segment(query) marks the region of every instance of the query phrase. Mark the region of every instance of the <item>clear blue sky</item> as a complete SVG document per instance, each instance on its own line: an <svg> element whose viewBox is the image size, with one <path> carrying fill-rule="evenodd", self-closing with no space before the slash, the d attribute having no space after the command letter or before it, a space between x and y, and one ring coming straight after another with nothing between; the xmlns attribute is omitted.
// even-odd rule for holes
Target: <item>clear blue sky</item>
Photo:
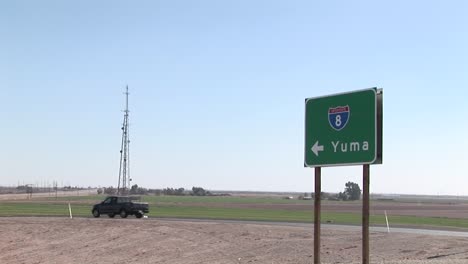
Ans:
<svg viewBox="0 0 468 264"><path fill-rule="evenodd" d="M468 1L157 1L18 1L0 2L0 85L2 102L1 159L0 185L53 182L82 186L117 186L124 87L128 84L130 89L131 155L131 175L134 183L152 188L201 186L208 189L312 192L314 187L313 169L304 169L304 98L378 86L384 89L384 165L371 166L371 192L468 195L468 175L465 168L468 160L467 120L468 78ZM333 192L341 191L346 181L361 183L361 167L323 168L322 190Z"/></svg>

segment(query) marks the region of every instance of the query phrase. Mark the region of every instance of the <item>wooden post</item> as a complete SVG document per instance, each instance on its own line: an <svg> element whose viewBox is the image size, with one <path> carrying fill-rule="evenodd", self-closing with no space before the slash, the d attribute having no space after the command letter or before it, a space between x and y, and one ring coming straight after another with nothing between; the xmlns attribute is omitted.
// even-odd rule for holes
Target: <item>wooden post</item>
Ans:
<svg viewBox="0 0 468 264"><path fill-rule="evenodd" d="M362 221L362 264L370 264L369 257L369 201L369 196L370 174L370 166L370 164L363 165L363 198Z"/></svg>
<svg viewBox="0 0 468 264"><path fill-rule="evenodd" d="M320 218L321 208L321 167L315 167L315 182L314 205L314 264L320 264L320 222L321 216Z"/></svg>

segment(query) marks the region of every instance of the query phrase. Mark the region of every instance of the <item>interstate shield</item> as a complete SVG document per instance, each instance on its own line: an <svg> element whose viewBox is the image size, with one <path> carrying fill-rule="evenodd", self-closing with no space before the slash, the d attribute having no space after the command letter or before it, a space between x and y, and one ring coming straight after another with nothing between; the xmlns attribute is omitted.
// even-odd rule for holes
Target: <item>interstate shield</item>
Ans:
<svg viewBox="0 0 468 264"><path fill-rule="evenodd" d="M348 105L344 106L340 106L332 108L329 108L328 115L329 124L330 124L332 128L338 131L342 130L347 124L349 120L350 114L350 109Z"/></svg>

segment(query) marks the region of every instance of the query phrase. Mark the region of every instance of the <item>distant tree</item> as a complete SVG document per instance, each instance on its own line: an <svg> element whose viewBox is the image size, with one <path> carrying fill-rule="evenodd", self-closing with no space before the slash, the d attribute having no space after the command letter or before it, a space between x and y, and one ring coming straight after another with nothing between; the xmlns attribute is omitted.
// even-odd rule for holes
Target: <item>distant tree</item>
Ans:
<svg viewBox="0 0 468 264"><path fill-rule="evenodd" d="M163 189L162 193L165 195L174 195L174 189L172 188L166 188L164 189Z"/></svg>
<svg viewBox="0 0 468 264"><path fill-rule="evenodd" d="M325 200L329 198L330 196L330 194L325 192L321 192L320 194L320 198L321 200ZM313 193L310 193L310 196L306 196L304 197L309 197L313 199L315 199L315 193L311 192Z"/></svg>
<svg viewBox="0 0 468 264"><path fill-rule="evenodd" d="M344 195L345 195L347 199L345 200L359 200L361 195L361 190L358 184L353 182L347 182L345 185Z"/></svg>
<svg viewBox="0 0 468 264"><path fill-rule="evenodd" d="M138 186L139 185L135 184L133 185L132 185L130 190L130 194L138 194Z"/></svg>
<svg viewBox="0 0 468 264"><path fill-rule="evenodd" d="M347 195L343 192L339 192L337 196L338 201L339 200L343 200L344 201L348 200L348 199Z"/></svg>
<svg viewBox="0 0 468 264"><path fill-rule="evenodd" d="M207 196L212 195L209 191L205 191L203 188L199 187L192 187L192 191L191 195L194 196Z"/></svg>
<svg viewBox="0 0 468 264"><path fill-rule="evenodd" d="M205 196L206 194L205 190L203 188L199 187L192 187L192 195L195 196Z"/></svg>
<svg viewBox="0 0 468 264"><path fill-rule="evenodd" d="M16 189L19 190L26 190L27 186L25 185L19 185L21 186L17 186Z"/></svg>
<svg viewBox="0 0 468 264"><path fill-rule="evenodd" d="M112 195L116 193L116 189L113 187L111 186L107 188L104 188L104 193L108 195Z"/></svg>
<svg viewBox="0 0 468 264"><path fill-rule="evenodd" d="M141 187L139 187L137 191L137 194L146 195L148 194L148 189Z"/></svg>
<svg viewBox="0 0 468 264"><path fill-rule="evenodd" d="M102 188L98 188L100 189L97 189L97 194L99 195L103 193L103 189Z"/></svg>
<svg viewBox="0 0 468 264"><path fill-rule="evenodd" d="M148 194L148 189L141 187L140 188L137 184L133 184L135 185L132 185L129 193L133 195L136 194L144 195Z"/></svg>
<svg viewBox="0 0 468 264"><path fill-rule="evenodd" d="M175 190L175 195L181 196L185 195L184 194L185 189L183 188L177 188L179 189Z"/></svg>
<svg viewBox="0 0 468 264"><path fill-rule="evenodd" d="M162 190L154 190L155 195L162 195L160 194L167 195L174 195L181 196L185 195L185 189L183 188L177 188L179 189L171 188L166 188Z"/></svg>
<svg viewBox="0 0 468 264"><path fill-rule="evenodd" d="M321 197L320 195L321 200L325 200L329 198L330 194L329 196L329 193L323 192L321 192Z"/></svg>

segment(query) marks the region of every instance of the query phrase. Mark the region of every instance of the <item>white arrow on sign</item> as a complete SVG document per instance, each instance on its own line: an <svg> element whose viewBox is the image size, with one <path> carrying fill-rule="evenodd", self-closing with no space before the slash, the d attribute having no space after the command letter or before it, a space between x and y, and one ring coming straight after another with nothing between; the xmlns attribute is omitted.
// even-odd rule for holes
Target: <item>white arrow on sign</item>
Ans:
<svg viewBox="0 0 468 264"><path fill-rule="evenodd" d="M311 149L313 153L317 156L319 156L319 151L323 151L324 150L324 146L322 145L318 145L319 143L317 140L314 145L313 145Z"/></svg>

